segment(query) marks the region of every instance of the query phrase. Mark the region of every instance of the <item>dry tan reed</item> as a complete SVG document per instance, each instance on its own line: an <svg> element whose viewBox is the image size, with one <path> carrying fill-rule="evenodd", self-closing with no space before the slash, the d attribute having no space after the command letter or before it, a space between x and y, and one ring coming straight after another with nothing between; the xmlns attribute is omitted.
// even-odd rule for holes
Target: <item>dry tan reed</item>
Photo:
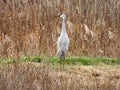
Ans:
<svg viewBox="0 0 120 90"><path fill-rule="evenodd" d="M61 27L61 20L55 16L61 13L61 12L66 13L67 17L67 31L69 35L70 39L70 42L69 55L80 56L86 55L87 56L104 56L109 57L120 58L120 4L120 0L1 0L0 3L0 57L6 56L9 57L19 57L33 55L38 55L42 54L49 55L55 55L56 51L56 45L57 37L59 36Z"/></svg>
<svg viewBox="0 0 120 90"><path fill-rule="evenodd" d="M87 67L83 66L77 67L72 67L71 70L68 69L64 71L57 71L51 67L47 62L47 64L45 63L39 64L33 63L29 62L31 63L21 63L9 64L8 66L0 67L0 90L120 90L120 70L113 67L104 66L95 68L96 67Z"/></svg>

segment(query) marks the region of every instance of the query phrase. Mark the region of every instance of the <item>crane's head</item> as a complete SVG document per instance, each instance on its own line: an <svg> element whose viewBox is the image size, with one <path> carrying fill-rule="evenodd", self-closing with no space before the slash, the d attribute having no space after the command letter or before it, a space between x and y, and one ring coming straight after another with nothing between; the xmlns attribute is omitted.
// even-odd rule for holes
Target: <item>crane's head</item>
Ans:
<svg viewBox="0 0 120 90"><path fill-rule="evenodd" d="M66 15L65 14L61 14L60 17L63 17L61 18L66 19Z"/></svg>

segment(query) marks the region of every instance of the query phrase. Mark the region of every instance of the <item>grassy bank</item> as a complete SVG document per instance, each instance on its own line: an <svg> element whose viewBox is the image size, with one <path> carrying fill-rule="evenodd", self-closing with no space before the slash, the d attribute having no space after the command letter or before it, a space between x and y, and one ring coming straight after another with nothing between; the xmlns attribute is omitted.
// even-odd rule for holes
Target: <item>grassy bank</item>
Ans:
<svg viewBox="0 0 120 90"><path fill-rule="evenodd" d="M65 61L64 62L65 65L83 65L87 66L92 65L112 65L113 66L118 65L119 67L120 63L120 59L107 58L95 57L97 58L89 57L66 57ZM19 62L28 62L43 63L48 63L54 66L55 65L61 64L60 63L60 59L58 57L48 56L26 56L28 57L24 57L19 59L12 59L4 58L0 58L0 62L1 64L5 64L6 63L7 64Z"/></svg>
<svg viewBox="0 0 120 90"><path fill-rule="evenodd" d="M67 57L64 63L64 64L73 65L97 65L101 64L112 65L120 65L120 59L105 58L95 57L97 58L89 57ZM25 61L38 62L38 63L41 62L45 61L51 63L53 65L61 63L60 62L59 58L58 57L54 57L50 56L52 57L37 56L32 56L34 57L25 57L21 59L21 61Z"/></svg>

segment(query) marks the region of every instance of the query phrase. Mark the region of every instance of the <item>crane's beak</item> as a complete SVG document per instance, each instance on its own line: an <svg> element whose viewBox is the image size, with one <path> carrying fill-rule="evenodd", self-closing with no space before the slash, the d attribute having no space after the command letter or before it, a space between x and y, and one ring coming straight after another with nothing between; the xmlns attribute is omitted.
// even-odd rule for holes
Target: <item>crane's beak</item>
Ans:
<svg viewBox="0 0 120 90"><path fill-rule="evenodd" d="M59 16L62 18L62 15Z"/></svg>
<svg viewBox="0 0 120 90"><path fill-rule="evenodd" d="M53 17L60 17L60 15L56 15Z"/></svg>
<svg viewBox="0 0 120 90"><path fill-rule="evenodd" d="M53 17L60 17L61 15L61 13L58 13L58 14Z"/></svg>

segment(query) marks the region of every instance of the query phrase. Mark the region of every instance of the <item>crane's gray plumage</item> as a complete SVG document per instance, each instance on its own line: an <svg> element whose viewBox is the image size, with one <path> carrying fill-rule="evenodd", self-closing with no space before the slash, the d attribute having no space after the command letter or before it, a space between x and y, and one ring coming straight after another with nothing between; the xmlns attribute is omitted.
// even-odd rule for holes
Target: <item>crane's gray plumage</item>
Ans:
<svg viewBox="0 0 120 90"><path fill-rule="evenodd" d="M62 21L62 28L61 33L58 39L57 44L57 54L60 58L60 60L65 60L65 55L68 49L69 43L69 38L66 31L65 20L66 20L66 16L67 15L63 14L60 16L63 20Z"/></svg>

